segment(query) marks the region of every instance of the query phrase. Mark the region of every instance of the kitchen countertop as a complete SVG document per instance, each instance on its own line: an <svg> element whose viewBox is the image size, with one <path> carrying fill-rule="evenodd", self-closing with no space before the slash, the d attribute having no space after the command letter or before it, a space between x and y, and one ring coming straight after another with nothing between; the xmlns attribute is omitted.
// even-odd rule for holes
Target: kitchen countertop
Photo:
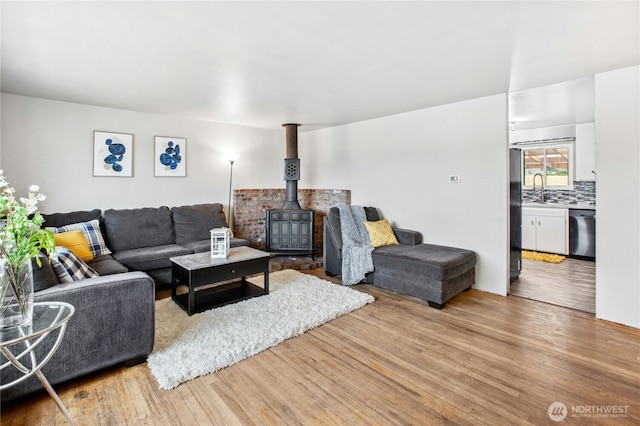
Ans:
<svg viewBox="0 0 640 426"><path fill-rule="evenodd" d="M586 202L578 203L567 203L547 202L543 203L529 202L523 202L521 207L535 207L546 208L571 209L575 209L596 210L595 204L590 203Z"/></svg>

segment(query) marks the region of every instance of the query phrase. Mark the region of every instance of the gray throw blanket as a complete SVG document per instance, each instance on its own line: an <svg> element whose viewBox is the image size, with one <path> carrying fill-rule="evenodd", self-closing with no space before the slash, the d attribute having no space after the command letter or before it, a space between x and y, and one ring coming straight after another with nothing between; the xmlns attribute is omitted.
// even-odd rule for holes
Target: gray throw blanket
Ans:
<svg viewBox="0 0 640 426"><path fill-rule="evenodd" d="M363 222L367 220L363 206L351 206L341 203L336 205L340 211L341 230L343 243L342 250L342 280L344 285L351 285L356 284L364 279L366 273L373 271L373 264L372 255L373 247L370 243L369 237Z"/></svg>

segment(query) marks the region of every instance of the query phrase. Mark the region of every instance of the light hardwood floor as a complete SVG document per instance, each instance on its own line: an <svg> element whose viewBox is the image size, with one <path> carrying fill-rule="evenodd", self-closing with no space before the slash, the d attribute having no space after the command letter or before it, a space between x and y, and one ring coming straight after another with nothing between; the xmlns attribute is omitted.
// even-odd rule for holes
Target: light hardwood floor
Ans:
<svg viewBox="0 0 640 426"><path fill-rule="evenodd" d="M423 301L367 285L357 285L356 289L373 294L377 301L221 371L185 383L170 391L160 389L145 363L131 368L118 366L55 387L73 417L82 425L292 425L352 424L392 425L465 424L474 425L555 424L548 415L548 407L556 401L566 405L569 415L562 424L596 424L637 425L640 421L640 330L594 319L591 314L517 297L501 297L471 289L448 302L443 311L430 308ZM45 391L2 405L2 425L64 425L64 418ZM602 417L578 417L572 410L608 409L613 406L625 408L624 416L614 419ZM322 269L309 272L322 277Z"/></svg>
<svg viewBox="0 0 640 426"><path fill-rule="evenodd" d="M584 312L595 313L595 262L570 258L567 258L558 264L523 259L522 272L519 278L511 283L511 294L518 296L579 310Z"/></svg>

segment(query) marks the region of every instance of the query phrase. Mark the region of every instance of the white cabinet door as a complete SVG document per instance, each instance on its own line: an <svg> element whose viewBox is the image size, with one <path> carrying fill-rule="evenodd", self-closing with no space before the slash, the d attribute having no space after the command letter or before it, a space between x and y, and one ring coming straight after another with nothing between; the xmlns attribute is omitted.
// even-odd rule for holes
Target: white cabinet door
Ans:
<svg viewBox="0 0 640 426"><path fill-rule="evenodd" d="M538 251L563 254L568 254L566 247L566 224L565 217L543 216L537 216L536 231L536 246Z"/></svg>
<svg viewBox="0 0 640 426"><path fill-rule="evenodd" d="M596 176L593 172L596 168L596 154L595 124L592 122L590 123L577 124L575 128L576 136L576 150L575 163L576 165L575 180L580 181L596 181Z"/></svg>
<svg viewBox="0 0 640 426"><path fill-rule="evenodd" d="M528 215L522 214L522 249L529 250L536 250L536 216L532 215Z"/></svg>
<svg viewBox="0 0 640 426"><path fill-rule="evenodd" d="M568 255L568 210L559 208L531 207L523 207L522 212L522 249L530 250Z"/></svg>

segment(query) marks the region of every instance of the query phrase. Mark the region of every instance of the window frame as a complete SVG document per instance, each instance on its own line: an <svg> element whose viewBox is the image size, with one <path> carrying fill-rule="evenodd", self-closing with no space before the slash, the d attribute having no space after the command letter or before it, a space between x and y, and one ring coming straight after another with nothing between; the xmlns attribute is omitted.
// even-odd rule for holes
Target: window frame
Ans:
<svg viewBox="0 0 640 426"><path fill-rule="evenodd" d="M544 168L542 174L545 190L571 190L574 188L575 166L575 159L574 155L575 149L575 138L569 138L571 139L556 140L545 142L535 141L537 142L527 142L515 144L521 151L521 176L522 188L532 190L534 185L525 185L525 160L526 150L544 149ZM548 185L547 180L547 151L560 148L568 148L568 174L567 172L568 181L568 185Z"/></svg>

